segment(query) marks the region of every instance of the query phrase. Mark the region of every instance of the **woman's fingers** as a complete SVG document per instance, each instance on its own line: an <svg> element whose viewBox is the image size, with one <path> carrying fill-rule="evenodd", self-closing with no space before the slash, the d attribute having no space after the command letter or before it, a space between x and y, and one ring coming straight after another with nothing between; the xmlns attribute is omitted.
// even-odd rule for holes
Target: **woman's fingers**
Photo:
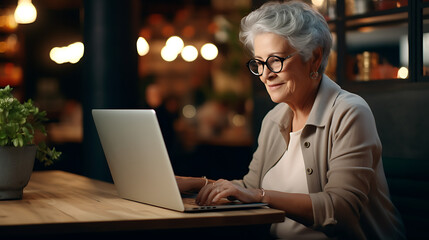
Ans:
<svg viewBox="0 0 429 240"><path fill-rule="evenodd" d="M221 179L212 184L210 184L204 187L199 193L196 200L196 203L200 205L210 205L217 202L223 198L229 197L230 195L234 190L234 185L229 182L229 181Z"/></svg>
<svg viewBox="0 0 429 240"><path fill-rule="evenodd" d="M196 199L196 203L199 205L203 205L205 204L210 193L214 187L214 182L213 184L209 184L202 188L198 194Z"/></svg>
<svg viewBox="0 0 429 240"><path fill-rule="evenodd" d="M219 194L221 191L219 187L215 186L214 186L208 195L206 200L204 204L205 205L212 205L214 201L215 196Z"/></svg>

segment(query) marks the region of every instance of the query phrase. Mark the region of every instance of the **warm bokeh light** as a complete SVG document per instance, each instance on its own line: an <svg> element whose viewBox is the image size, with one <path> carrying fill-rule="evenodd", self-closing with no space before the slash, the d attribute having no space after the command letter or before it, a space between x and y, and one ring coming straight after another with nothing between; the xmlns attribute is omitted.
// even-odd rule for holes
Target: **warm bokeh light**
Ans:
<svg viewBox="0 0 429 240"><path fill-rule="evenodd" d="M162 28L161 32L163 37L172 36L170 35L174 34L175 29L174 28L172 25L168 24L163 27Z"/></svg>
<svg viewBox="0 0 429 240"><path fill-rule="evenodd" d="M316 6L317 7L321 7L323 5L324 1L325 0L312 0L312 4Z"/></svg>
<svg viewBox="0 0 429 240"><path fill-rule="evenodd" d="M195 46L189 45L185 47L184 47L181 53L182 58L186 61L189 62L190 62L194 61L198 56L198 50L194 47Z"/></svg>
<svg viewBox="0 0 429 240"><path fill-rule="evenodd" d="M218 49L215 45L211 43L206 43L208 44L204 44L201 49L201 54L204 59L208 60L212 60L216 58L218 54Z"/></svg>
<svg viewBox="0 0 429 240"><path fill-rule="evenodd" d="M168 45L165 45L161 50L161 56L165 61L169 62L174 61L177 57L178 54L174 48Z"/></svg>
<svg viewBox="0 0 429 240"><path fill-rule="evenodd" d="M83 43L79 42L77 42L64 47L54 47L50 52L50 56L51 60L52 60L58 64L61 64L69 62L73 64L78 62L83 56L84 52L84 47Z"/></svg>
<svg viewBox="0 0 429 240"><path fill-rule="evenodd" d="M14 10L13 10L7 9L9 10L0 11L0 28L4 28L10 30L14 30L16 29L18 25L15 20L14 15Z"/></svg>
<svg viewBox="0 0 429 240"><path fill-rule="evenodd" d="M137 41L137 49L139 56L143 56L147 54L148 53L150 48L148 43L145 38L141 37L139 37Z"/></svg>
<svg viewBox="0 0 429 240"><path fill-rule="evenodd" d="M190 25L186 26L182 31L182 33L183 37L187 38L191 38L194 37L196 31L194 26Z"/></svg>
<svg viewBox="0 0 429 240"><path fill-rule="evenodd" d="M0 44L0 53L5 53L7 49L7 45L6 42L1 41Z"/></svg>
<svg viewBox="0 0 429 240"><path fill-rule="evenodd" d="M234 126L241 127L245 125L246 124L246 120L245 116L239 114L235 114L232 119L232 122Z"/></svg>
<svg viewBox="0 0 429 240"><path fill-rule="evenodd" d="M189 62L193 62L198 56L198 52L197 48L191 45L184 46L184 42L181 37L176 36L172 36L167 39L165 46L161 50L161 56L165 61L169 62L174 61L177 57L179 53L185 61ZM218 55L218 48L214 44L210 43L205 43L201 48L201 54L205 60L211 60L215 59Z"/></svg>
<svg viewBox="0 0 429 240"><path fill-rule="evenodd" d="M196 115L196 108L192 105L185 105L182 110L182 113L185 118L194 118Z"/></svg>
<svg viewBox="0 0 429 240"><path fill-rule="evenodd" d="M69 58L69 62L75 64L73 63L77 63L83 56L84 52L84 44L80 42L76 42L76 43L71 44L67 47Z"/></svg>
<svg viewBox="0 0 429 240"><path fill-rule="evenodd" d="M27 24L31 23L35 21L37 17L37 13L36 9L32 3L31 0L18 0L18 4L14 14L15 20L17 23L22 24Z"/></svg>
<svg viewBox="0 0 429 240"><path fill-rule="evenodd" d="M406 79L408 76L408 69L405 67L401 67L398 71L397 77L402 79Z"/></svg>
<svg viewBox="0 0 429 240"><path fill-rule="evenodd" d="M166 46L168 46L170 50L171 50L175 51L176 55L180 53L182 50L184 46L184 42L183 41L180 37L176 36L171 36L166 42Z"/></svg>
<svg viewBox="0 0 429 240"><path fill-rule="evenodd" d="M4 41L0 41L0 53L11 54L9 53L14 53L18 51L18 42L17 35L15 34L10 34Z"/></svg>

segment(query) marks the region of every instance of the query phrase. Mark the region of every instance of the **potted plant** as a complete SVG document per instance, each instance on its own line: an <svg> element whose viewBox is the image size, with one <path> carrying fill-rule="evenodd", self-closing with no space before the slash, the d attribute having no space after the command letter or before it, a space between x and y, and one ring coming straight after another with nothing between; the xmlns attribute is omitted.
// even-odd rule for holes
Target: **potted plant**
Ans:
<svg viewBox="0 0 429 240"><path fill-rule="evenodd" d="M22 199L23 190L29 180L33 169L35 158L42 162L46 166L53 164L54 161L59 159L61 152L56 151L55 148L49 148L43 140L36 144L35 141L35 135L40 133L46 136L46 132L44 124L47 120L45 111L40 111L33 103L31 99L21 104L12 94L13 89L9 86L0 89L0 200L11 199Z"/></svg>

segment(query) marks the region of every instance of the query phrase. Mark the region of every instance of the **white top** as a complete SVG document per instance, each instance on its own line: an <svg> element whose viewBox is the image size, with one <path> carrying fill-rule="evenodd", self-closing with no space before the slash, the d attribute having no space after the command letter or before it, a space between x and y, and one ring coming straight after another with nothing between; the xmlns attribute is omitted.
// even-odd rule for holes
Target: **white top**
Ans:
<svg viewBox="0 0 429 240"><path fill-rule="evenodd" d="M268 190L272 190L291 193L302 193L307 194L309 193L308 189L305 166L300 143L300 138L302 130L290 133L290 140L288 149L276 165L271 169L267 173L264 177L262 183L262 188ZM323 233L309 228L291 219L285 218L285 222L272 224L271 229L271 233L278 238L285 239L327 239L327 236Z"/></svg>

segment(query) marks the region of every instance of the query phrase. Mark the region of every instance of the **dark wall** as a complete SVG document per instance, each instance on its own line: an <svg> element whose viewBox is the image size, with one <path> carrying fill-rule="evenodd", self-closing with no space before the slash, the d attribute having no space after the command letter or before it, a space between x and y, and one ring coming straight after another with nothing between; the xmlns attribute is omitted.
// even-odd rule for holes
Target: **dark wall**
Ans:
<svg viewBox="0 0 429 240"><path fill-rule="evenodd" d="M392 89L387 85L385 90L381 89L379 91L365 92L358 92L369 104L376 120L378 132L383 145L383 156L388 157L427 159L429 155L429 142L427 137L429 134L429 84L422 84L408 83L409 87L405 84L399 86Z"/></svg>

